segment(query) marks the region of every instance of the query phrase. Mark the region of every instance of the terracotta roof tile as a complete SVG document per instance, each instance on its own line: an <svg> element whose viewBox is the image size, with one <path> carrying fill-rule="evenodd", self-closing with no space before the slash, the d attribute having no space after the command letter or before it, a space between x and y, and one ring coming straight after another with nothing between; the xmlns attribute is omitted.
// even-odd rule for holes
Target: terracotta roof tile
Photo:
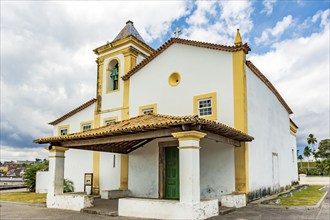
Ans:
<svg viewBox="0 0 330 220"><path fill-rule="evenodd" d="M272 91L279 101L287 111L290 115L291 114L293 113L289 106L288 105L276 89L272 84L266 77L264 74L262 74L260 70L250 61L246 61L247 66L251 69L254 74L262 81L263 81L268 88Z"/></svg>
<svg viewBox="0 0 330 220"><path fill-rule="evenodd" d="M142 132L146 131L164 129L173 127L177 126L188 125L201 125L203 130L218 134L223 136L229 138L239 141L252 141L253 137L233 128L218 122L201 118L197 116L174 116L154 114L149 114L147 115L143 115L131 118L131 119L120 121L113 124L108 125L86 131L71 134L63 136L55 136L44 138L39 139L34 141L36 143L49 143L59 141L66 141L101 137Z"/></svg>
<svg viewBox="0 0 330 220"><path fill-rule="evenodd" d="M154 59L158 56L164 51L172 45L176 43L186 45L204 48L215 50L219 50L229 52L233 52L243 50L246 54L251 50L249 46L245 44L241 46L229 46L217 44L203 42L184 39L176 38L172 38L166 42L161 46L154 52L140 63L136 66L130 71L123 76L122 77L123 81L128 79L137 72Z"/></svg>
<svg viewBox="0 0 330 220"><path fill-rule="evenodd" d="M55 125L61 122L75 114L80 111L88 107L97 101L96 100L94 97L93 99L92 99L87 102L76 108L59 118L49 123L49 124L54 125Z"/></svg>

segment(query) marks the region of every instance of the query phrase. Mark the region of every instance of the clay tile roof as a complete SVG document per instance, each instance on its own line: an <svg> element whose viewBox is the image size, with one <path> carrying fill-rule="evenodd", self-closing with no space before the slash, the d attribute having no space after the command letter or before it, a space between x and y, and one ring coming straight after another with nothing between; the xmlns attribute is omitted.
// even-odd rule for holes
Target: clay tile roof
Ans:
<svg viewBox="0 0 330 220"><path fill-rule="evenodd" d="M59 118L49 123L51 125L55 125L61 122L75 114L80 111L88 107L97 101L96 100L94 97L93 99L92 99L87 102L76 108Z"/></svg>
<svg viewBox="0 0 330 220"><path fill-rule="evenodd" d="M218 122L201 118L197 116L174 116L154 114L148 114L131 118L131 119L120 121L113 124L108 125L86 131L71 134L63 136L55 136L43 138L33 141L40 144L45 143L50 143L52 142L77 140L93 138L119 135L124 134L129 134L147 131L164 129L174 127L185 125L201 125L202 129L203 130L218 134L231 139L239 141L252 141L254 138L240 131L228 126Z"/></svg>
<svg viewBox="0 0 330 220"><path fill-rule="evenodd" d="M229 46L223 45L204 42L190 40L177 38L172 38L166 42L155 51L149 56L131 70L129 72L122 76L123 81L128 79L137 72L154 59L158 56L164 51L172 45L176 43L186 45L204 48L215 50L219 50L229 52L234 52L238 51L243 50L246 54L251 50L249 46L246 44L239 46Z"/></svg>
<svg viewBox="0 0 330 220"><path fill-rule="evenodd" d="M246 61L247 66L251 69L251 70L260 80L264 82L267 87L272 91L279 101L287 111L290 115L291 114L293 113L289 106L288 105L276 89L272 84L266 77L264 74L262 74L260 70L250 61Z"/></svg>
<svg viewBox="0 0 330 220"><path fill-rule="evenodd" d="M131 35L135 37L141 41L145 43L145 42L141 36L135 28L132 21L128 20L130 21L127 21L125 26L115 38L113 41L113 42L124 38Z"/></svg>

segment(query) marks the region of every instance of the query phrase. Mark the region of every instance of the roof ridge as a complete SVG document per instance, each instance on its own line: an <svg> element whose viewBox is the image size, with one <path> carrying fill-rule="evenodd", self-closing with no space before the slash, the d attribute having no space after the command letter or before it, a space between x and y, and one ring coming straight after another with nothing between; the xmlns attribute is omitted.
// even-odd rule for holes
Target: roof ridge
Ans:
<svg viewBox="0 0 330 220"><path fill-rule="evenodd" d="M91 105L98 100L96 98L92 98L92 99L88 101L74 109L57 119L53 121L48 123L48 124L53 125L55 125L61 122L78 112L86 108Z"/></svg>
<svg viewBox="0 0 330 220"><path fill-rule="evenodd" d="M137 72L150 62L159 55L165 50L173 44L176 43L186 45L195 46L197 47L223 51L230 52L234 52L238 51L243 50L246 54L251 50L247 43L244 44L240 46L231 46L225 45L206 42L192 40L179 38L171 38L163 44L151 54L142 61L132 69L120 78L124 79L122 80L126 80L128 79Z"/></svg>
<svg viewBox="0 0 330 220"><path fill-rule="evenodd" d="M279 101L287 111L290 114L294 113L293 112L289 106L285 101L283 98L274 86L267 78L250 60L246 60L246 62L247 66L251 69L253 73L255 73L258 78L265 83L266 86L272 91Z"/></svg>

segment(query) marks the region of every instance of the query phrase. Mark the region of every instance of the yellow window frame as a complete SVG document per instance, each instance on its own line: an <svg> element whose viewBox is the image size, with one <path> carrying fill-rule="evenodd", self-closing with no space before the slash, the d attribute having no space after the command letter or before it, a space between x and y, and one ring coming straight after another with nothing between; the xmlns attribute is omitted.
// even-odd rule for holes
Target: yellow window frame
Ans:
<svg viewBox="0 0 330 220"><path fill-rule="evenodd" d="M106 121L114 120L116 123L118 120L118 116L113 116L115 117L108 117L103 119L103 125L106 125Z"/></svg>
<svg viewBox="0 0 330 220"><path fill-rule="evenodd" d="M217 96L216 92L211 92L213 93L210 93L199 95L193 97L193 107L194 115L199 115L198 108L198 101L204 99L211 99L212 107L212 113L211 115L203 116L199 116L199 117L211 120L217 120Z"/></svg>
<svg viewBox="0 0 330 220"><path fill-rule="evenodd" d="M90 124L91 126L91 130L93 127L93 121L92 120L90 121L85 121L80 123L80 131L83 131L83 126L86 125Z"/></svg>
<svg viewBox="0 0 330 220"><path fill-rule="evenodd" d="M139 108L139 115L143 115L143 111L149 109L153 109L153 113L156 114L157 114L157 104L149 104L151 105L147 105L141 106Z"/></svg>
<svg viewBox="0 0 330 220"><path fill-rule="evenodd" d="M67 129L67 135L70 134L70 125L66 124L68 125L64 125L58 126L58 136L61 136L61 131L60 133L61 129Z"/></svg>

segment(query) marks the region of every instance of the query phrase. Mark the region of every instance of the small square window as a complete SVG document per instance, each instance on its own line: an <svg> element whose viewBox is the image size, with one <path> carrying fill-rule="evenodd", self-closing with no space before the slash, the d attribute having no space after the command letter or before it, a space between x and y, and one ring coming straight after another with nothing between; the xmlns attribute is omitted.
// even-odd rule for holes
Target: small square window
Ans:
<svg viewBox="0 0 330 220"><path fill-rule="evenodd" d="M208 116L212 115L212 99L210 98L206 99L204 99L198 100L198 115L201 116Z"/></svg>
<svg viewBox="0 0 330 220"><path fill-rule="evenodd" d="M68 129L66 128L61 128L60 130L60 134L61 136L69 134L68 133Z"/></svg>
<svg viewBox="0 0 330 220"><path fill-rule="evenodd" d="M105 121L105 123L106 125L115 124L116 120L114 119L110 120Z"/></svg>
<svg viewBox="0 0 330 220"><path fill-rule="evenodd" d="M154 112L153 108L147 108L149 109L144 109L142 110L142 114L149 114Z"/></svg>
<svg viewBox="0 0 330 220"><path fill-rule="evenodd" d="M82 130L84 131L92 129L91 128L91 124L84 124L83 126L82 124Z"/></svg>

